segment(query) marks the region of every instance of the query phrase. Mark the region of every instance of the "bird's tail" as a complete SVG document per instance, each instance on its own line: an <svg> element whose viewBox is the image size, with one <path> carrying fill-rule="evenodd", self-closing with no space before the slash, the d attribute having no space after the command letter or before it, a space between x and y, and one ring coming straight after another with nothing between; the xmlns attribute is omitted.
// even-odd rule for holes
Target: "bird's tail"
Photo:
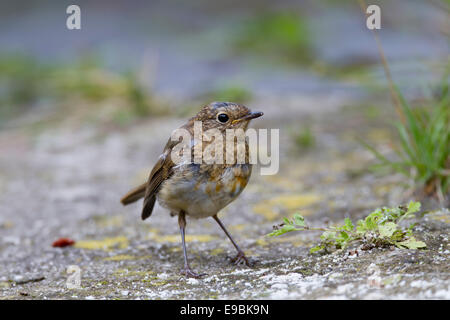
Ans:
<svg viewBox="0 0 450 320"><path fill-rule="evenodd" d="M145 183L131 190L124 196L123 196L121 200L120 200L123 205L127 205L136 201L143 197L144 197L147 183Z"/></svg>

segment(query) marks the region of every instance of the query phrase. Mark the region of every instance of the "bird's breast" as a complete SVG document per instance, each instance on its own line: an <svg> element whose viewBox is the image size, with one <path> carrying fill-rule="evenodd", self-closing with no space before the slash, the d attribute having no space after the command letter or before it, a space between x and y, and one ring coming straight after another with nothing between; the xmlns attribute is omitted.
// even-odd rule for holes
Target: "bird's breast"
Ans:
<svg viewBox="0 0 450 320"><path fill-rule="evenodd" d="M242 191L246 186L251 175L252 164L237 164L230 166L223 165L189 164L177 166L174 170L172 176L163 183L158 193L158 200L161 205L175 212L183 210L190 216L200 218L214 215L220 210L234 200Z"/></svg>

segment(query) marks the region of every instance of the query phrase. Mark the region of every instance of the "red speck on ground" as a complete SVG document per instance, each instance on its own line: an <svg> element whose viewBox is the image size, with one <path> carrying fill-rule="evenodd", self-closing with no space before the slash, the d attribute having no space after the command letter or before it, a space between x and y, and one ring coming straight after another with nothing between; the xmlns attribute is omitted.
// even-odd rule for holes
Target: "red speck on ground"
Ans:
<svg viewBox="0 0 450 320"><path fill-rule="evenodd" d="M54 242L53 242L52 246L55 247L61 247L72 246L75 242L74 240L67 238L59 238L59 239Z"/></svg>

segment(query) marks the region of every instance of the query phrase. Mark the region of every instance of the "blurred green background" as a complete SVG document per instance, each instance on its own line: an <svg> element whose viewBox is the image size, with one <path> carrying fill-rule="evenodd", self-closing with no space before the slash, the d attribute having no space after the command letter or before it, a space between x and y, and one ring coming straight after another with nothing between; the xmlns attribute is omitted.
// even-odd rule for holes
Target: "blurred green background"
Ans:
<svg viewBox="0 0 450 320"><path fill-rule="evenodd" d="M24 123L11 121L27 114L27 124L77 115L81 120L126 125L145 117L167 115L183 116L191 115L202 105L212 100L226 100L257 104L281 96L285 99L300 97L326 97L337 100L368 101L378 94L385 96L386 81L379 63L378 52L371 32L365 28L365 21L357 1L310 0L306 1L204 1L173 1L76 1L81 8L82 30L67 30L66 23L68 1L2 1L0 7L0 127L13 127ZM396 81L409 97L417 98L432 93L433 85L441 81L449 62L449 36L448 1L401 0L395 1L370 1L382 7L382 29L379 33ZM284 110L282 101L277 110Z"/></svg>

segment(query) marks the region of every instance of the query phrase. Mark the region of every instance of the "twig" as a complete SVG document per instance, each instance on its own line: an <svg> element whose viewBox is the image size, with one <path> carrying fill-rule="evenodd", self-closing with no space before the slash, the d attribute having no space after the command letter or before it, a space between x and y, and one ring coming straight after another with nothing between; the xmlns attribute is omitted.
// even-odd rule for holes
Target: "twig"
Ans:
<svg viewBox="0 0 450 320"><path fill-rule="evenodd" d="M16 281L15 282L16 285L20 285L33 282L39 282L45 279L45 277L44 276L40 276L42 277L28 279Z"/></svg>
<svg viewBox="0 0 450 320"><path fill-rule="evenodd" d="M395 85L393 80L391 74L381 43L381 42L375 29L372 29L373 34L375 39L378 50L383 67L386 77L388 81L390 91L392 99L393 100L395 109L402 123L405 124L405 116L402 110L401 106L401 102L397 92L395 89ZM365 0L358 0L361 9L366 17L369 17L366 11L367 7Z"/></svg>

